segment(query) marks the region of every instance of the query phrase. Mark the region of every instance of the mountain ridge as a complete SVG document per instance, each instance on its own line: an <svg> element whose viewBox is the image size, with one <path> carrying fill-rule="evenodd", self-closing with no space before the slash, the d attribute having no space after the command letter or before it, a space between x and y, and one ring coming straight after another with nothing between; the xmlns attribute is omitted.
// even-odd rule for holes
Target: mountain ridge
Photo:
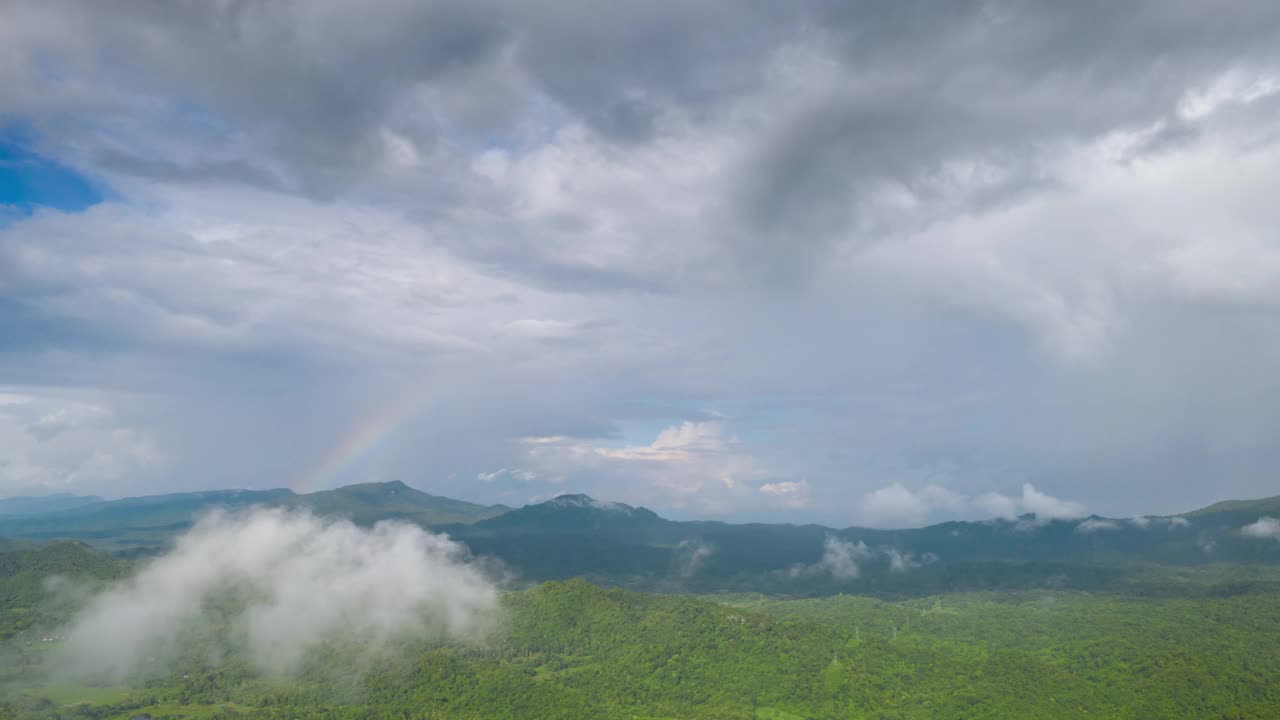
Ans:
<svg viewBox="0 0 1280 720"><path fill-rule="evenodd" d="M1176 516L1047 518L1025 515L1019 518L948 522L912 529L834 528L818 525L669 520L648 509L572 493L518 508L477 505L429 494L400 482L360 484L300 495L287 489L210 491L130 498L40 515L0 518L0 536L25 540L78 539L123 556L160 552L201 513L216 507L240 508L255 505L305 509L328 517L346 517L362 525L396 519L427 527L465 545L473 556L492 558L522 582L583 577L607 584L662 591L733 592L768 591L804 595L838 592L884 594L1041 587L1096 589L1126 582L1144 567L1228 564L1280 564L1280 539L1242 530L1271 511L1273 500L1231 501Z"/></svg>

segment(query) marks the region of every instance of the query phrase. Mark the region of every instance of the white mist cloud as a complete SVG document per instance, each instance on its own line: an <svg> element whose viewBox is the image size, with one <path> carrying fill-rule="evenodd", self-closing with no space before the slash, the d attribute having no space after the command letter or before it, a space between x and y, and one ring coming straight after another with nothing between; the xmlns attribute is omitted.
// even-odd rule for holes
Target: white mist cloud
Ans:
<svg viewBox="0 0 1280 720"><path fill-rule="evenodd" d="M853 579L860 576L859 562L869 560L874 556L874 552L864 543L860 541L856 544L841 540L829 535L824 542L824 550L822 558L816 566L818 570L828 572L836 579Z"/></svg>
<svg viewBox="0 0 1280 720"><path fill-rule="evenodd" d="M1085 513L1085 507L1079 503L1059 499L1038 491L1029 483L1025 483L1022 490L1021 506L1025 512L1033 513L1041 520L1050 519L1079 517Z"/></svg>
<svg viewBox="0 0 1280 720"><path fill-rule="evenodd" d="M856 516L859 523L873 527L890 527L921 526L933 515L945 514L953 517L980 514L990 517L1011 518L1028 513L1035 514L1037 521L1079 517L1085 514L1085 507L1080 503L1059 499L1038 490L1030 483L1024 483L1020 498L992 492L975 497L971 497L937 485L930 484L914 492L898 482L863 495Z"/></svg>
<svg viewBox="0 0 1280 720"><path fill-rule="evenodd" d="M679 544L676 555L676 571L683 577L690 577L696 574L702 567L706 559L714 554L714 548L698 540L684 540Z"/></svg>
<svg viewBox="0 0 1280 720"><path fill-rule="evenodd" d="M824 540L822 559L815 564L808 566L799 565L791 569L791 577L816 574L829 574L836 580L848 580L860 577L862 566L866 563L881 559L888 564L889 570L894 573L902 573L939 560L933 552L918 556L908 551L902 551L892 547L883 546L871 548L862 541L854 543L829 535Z"/></svg>
<svg viewBox="0 0 1280 720"><path fill-rule="evenodd" d="M344 520L325 520L306 513L257 508L244 513L211 513L179 540L173 550L92 600L68 627L63 663L74 675L107 675L119 679L153 670L151 664L179 657L183 636L210 621L211 608L226 608L228 644L245 649L251 662L263 672L288 673L297 670L308 651L330 639L352 641L364 652L374 652L394 640L409 638L460 640L479 638L497 612L497 589L481 570L468 562L463 546L412 525L388 522L364 529Z"/></svg>
<svg viewBox="0 0 1280 720"><path fill-rule="evenodd" d="M1101 518L1089 518L1079 523L1075 528L1075 532L1083 534L1090 534L1102 531L1112 531L1119 530L1120 526L1116 522Z"/></svg>
<svg viewBox="0 0 1280 720"><path fill-rule="evenodd" d="M1179 516L1166 517L1156 516L1136 516L1127 519L1127 522L1136 527L1142 529L1164 527L1169 530L1188 527L1190 523L1186 518Z"/></svg>
<svg viewBox="0 0 1280 720"><path fill-rule="evenodd" d="M1280 520L1272 517L1268 517L1264 516L1255 522L1241 527L1241 533L1246 536L1257 538L1272 538L1280 540Z"/></svg>
<svg viewBox="0 0 1280 720"><path fill-rule="evenodd" d="M881 548L881 552L889 562L891 572L901 573L938 561L938 556L932 553L926 553L918 557L912 553L898 550L894 548Z"/></svg>

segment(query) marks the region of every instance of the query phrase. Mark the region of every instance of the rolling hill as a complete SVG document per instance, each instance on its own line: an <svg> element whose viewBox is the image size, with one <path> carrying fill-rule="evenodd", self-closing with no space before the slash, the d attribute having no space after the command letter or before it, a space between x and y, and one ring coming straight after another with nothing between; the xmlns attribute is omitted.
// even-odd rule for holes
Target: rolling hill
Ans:
<svg viewBox="0 0 1280 720"><path fill-rule="evenodd" d="M807 525L668 520L648 509L571 494L516 509L479 505L428 494L399 482L361 484L301 495L285 489L171 494L100 502L61 511L0 518L0 537L34 540L69 539L84 541L126 557L159 551L199 515L216 507L239 508L255 505L308 509L320 515L347 517L363 525L383 520L402 520L444 532L468 546L473 554L501 560L514 576L527 583L580 576L611 585L667 592L762 592L806 596L845 592L895 597L964 590L1058 587L1095 590L1131 586L1152 566L1189 566L1280 563L1280 540L1241 533L1241 528L1267 515L1279 515L1276 498L1220 503L1176 517L1041 519L1034 516L973 522L950 522L914 529L884 530Z"/></svg>
<svg viewBox="0 0 1280 720"><path fill-rule="evenodd" d="M232 510L254 506L304 508L321 515L347 517L360 524L370 524L385 519L399 519L424 525L457 524L495 516L509 510L504 506L484 506L432 495L395 481L347 486L334 490L299 495L288 489L252 490L223 490L156 495L95 502L65 510L0 518L0 537L43 539L63 538L81 540L109 550L124 552L149 552L164 546L172 537L190 527L197 517L216 508Z"/></svg>
<svg viewBox="0 0 1280 720"><path fill-rule="evenodd" d="M59 511L99 502L103 499L96 496L84 496L62 493L40 496L20 496L5 498L0 498L0 516L13 515L25 515Z"/></svg>

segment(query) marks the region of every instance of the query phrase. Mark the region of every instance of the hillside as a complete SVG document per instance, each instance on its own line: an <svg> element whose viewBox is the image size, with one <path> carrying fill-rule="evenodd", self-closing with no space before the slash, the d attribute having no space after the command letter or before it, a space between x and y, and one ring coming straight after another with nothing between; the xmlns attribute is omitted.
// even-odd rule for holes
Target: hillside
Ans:
<svg viewBox="0 0 1280 720"><path fill-rule="evenodd" d="M111 703L98 710L62 704L69 697L94 698L95 688L21 688L0 702L0 714L19 720L133 716L310 719L405 717L462 719L703 718L750 720L819 720L826 718L1029 720L1071 717L1275 718L1280 711L1280 672L1273 651L1280 638L1280 599L1272 593L1211 600L1146 600L1074 593L966 594L894 603L846 596L815 600L674 597L604 589L580 580L550 583L505 596L507 623L489 645L470 647L411 644L352 674L339 649L329 649L300 677L287 681L256 678L230 657L211 666L205 661L172 667L171 675L138 688L113 691Z"/></svg>
<svg viewBox="0 0 1280 720"><path fill-rule="evenodd" d="M660 536L661 531L674 524L660 517L653 511L620 503L603 502L581 494L559 496L543 503L530 505L475 523L467 531L472 534L485 533L557 534L564 533L601 535L613 537L634 537L650 539Z"/></svg>
<svg viewBox="0 0 1280 720"><path fill-rule="evenodd" d="M426 525L462 523L495 516L509 510L504 506L484 506L427 494L397 481L348 486L334 490L298 495L287 489L210 491L157 495L96 502L66 510L19 516L0 517L0 536L43 539L62 538L82 540L107 549L126 552L158 548L189 527L198 516L216 508L235 509L255 506L307 508L321 515L348 517L357 523L368 524L385 519L399 519Z"/></svg>
<svg viewBox="0 0 1280 720"><path fill-rule="evenodd" d="M334 515L347 517L359 524L371 524L380 520L397 519L428 526L459 523L469 523L501 515L511 509L501 505L479 505L423 492L398 481L381 483L368 483L345 486L337 489L298 495L278 502L279 505L306 508L320 515Z"/></svg>
<svg viewBox="0 0 1280 720"><path fill-rule="evenodd" d="M25 515L59 511L99 502L103 499L96 496L83 496L63 493L38 496L20 496L4 498L0 498L0 516L9 515Z"/></svg>
<svg viewBox="0 0 1280 720"><path fill-rule="evenodd" d="M948 523L906 530L837 529L808 525L668 521L644 508L599 501L583 495L568 495L469 525L446 528L479 555L497 556L527 582L581 576L605 583L666 592L762 592L804 596L842 592L902 596L959 591L1052 587L1099 590L1127 586L1149 565L1201 565L1213 563L1280 563L1280 542L1243 536L1238 528L1260 517L1260 509L1172 518L1039 520L1032 515L1012 520Z"/></svg>
<svg viewBox="0 0 1280 720"><path fill-rule="evenodd" d="M1267 498L1252 500L1229 500L1218 502L1204 508L1187 513L1187 516L1197 516L1228 515L1254 519L1262 515L1280 517L1280 495Z"/></svg>
<svg viewBox="0 0 1280 720"><path fill-rule="evenodd" d="M55 602L55 597L49 591L47 580L52 577L66 578L82 587L124 576L130 568L129 563L95 550L84 543L73 541L59 541L45 544L10 547L0 546L0 641L24 633L30 629L65 619L72 607L65 602Z"/></svg>
<svg viewBox="0 0 1280 720"><path fill-rule="evenodd" d="M320 515L347 517L362 525L392 519L433 527L468 545L473 554L500 559L521 583L581 577L607 584L661 592L764 592L801 597L846 592L902 597L942 592L1052 587L1098 590L1128 585L1150 565L1280 564L1280 541L1241 533L1241 528L1275 511L1276 499L1227 502L1175 517L1040 519L1033 516L976 522L949 522L915 529L883 530L806 525L666 520L647 508L602 501L583 495L566 495L513 510L502 506L484 506L428 494L398 482L362 484L302 495L285 490L185 493L100 502L58 512L0 518L0 535L23 539L76 539L126 556L156 552L207 510L260 505L309 509Z"/></svg>

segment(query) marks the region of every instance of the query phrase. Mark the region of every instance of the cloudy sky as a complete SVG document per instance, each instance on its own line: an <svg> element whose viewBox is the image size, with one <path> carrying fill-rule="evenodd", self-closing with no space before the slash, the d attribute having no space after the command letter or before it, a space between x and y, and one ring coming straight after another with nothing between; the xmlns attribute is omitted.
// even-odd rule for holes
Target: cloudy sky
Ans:
<svg viewBox="0 0 1280 720"><path fill-rule="evenodd" d="M69 492L115 496L218 487L316 489L396 478L436 494L515 505L569 491L645 505L675 515L895 525L1029 511L1115 515L1180 512L1217 499L1280 494L1280 4L1273 2L767 2L699 0L604 5L573 0L116 2L5 1L0 26L0 495Z"/></svg>

